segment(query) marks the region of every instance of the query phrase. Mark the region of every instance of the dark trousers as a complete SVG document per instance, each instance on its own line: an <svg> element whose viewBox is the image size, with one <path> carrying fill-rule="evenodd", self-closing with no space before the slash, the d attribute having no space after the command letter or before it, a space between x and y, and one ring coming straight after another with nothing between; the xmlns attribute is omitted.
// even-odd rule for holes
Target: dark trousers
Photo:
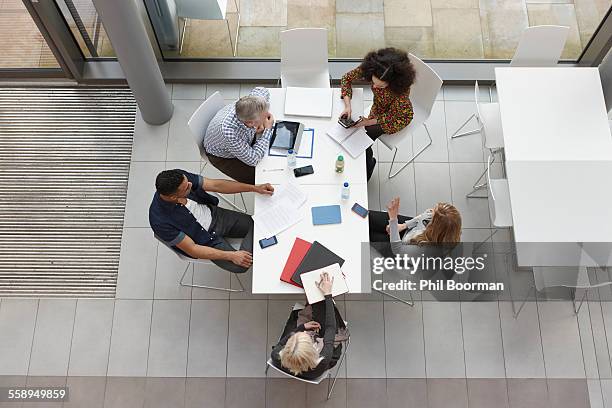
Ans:
<svg viewBox="0 0 612 408"><path fill-rule="evenodd" d="M370 242L389 242L389 236L386 231L389 219L387 212L375 211L369 211L368 216L369 224L369 228ZM402 215L398 215L398 223L401 224L413 218ZM400 233L401 238L406 233L406 229Z"/></svg>
<svg viewBox="0 0 612 408"><path fill-rule="evenodd" d="M376 160L373 156L373 151L370 145L366 150L366 162L367 180L369 181L373 173L376 164ZM365 126L365 130L368 136L374 141L379 137L385 133L380 125L376 124L371 126Z"/></svg>
<svg viewBox="0 0 612 408"><path fill-rule="evenodd" d="M221 240L212 248L225 251L236 251L224 238L244 238L239 249L252 253L253 247L253 232L254 224L250 215L218 207L219 206L211 206L212 220L209 231L214 231ZM220 260L212 260L216 265L224 269L234 273L243 273L249 269L238 265L230 261Z"/></svg>
<svg viewBox="0 0 612 408"><path fill-rule="evenodd" d="M231 159L218 157L213 155L207 154L208 159L213 166L232 179L242 183L251 184L255 184L255 167L247 165L247 164L236 158Z"/></svg>

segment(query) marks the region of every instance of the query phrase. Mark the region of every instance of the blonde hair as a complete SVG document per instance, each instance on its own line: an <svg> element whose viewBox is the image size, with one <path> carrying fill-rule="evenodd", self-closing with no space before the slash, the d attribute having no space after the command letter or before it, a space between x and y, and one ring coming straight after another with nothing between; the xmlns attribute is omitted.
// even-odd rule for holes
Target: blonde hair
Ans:
<svg viewBox="0 0 612 408"><path fill-rule="evenodd" d="M423 232L412 238L410 242L415 244L428 243L433 243L437 244L446 243L458 243L460 240L462 222L460 213L453 205L440 202L433 209L433 213L432 218Z"/></svg>
<svg viewBox="0 0 612 408"><path fill-rule="evenodd" d="M293 375L297 375L315 368L318 364L319 354L314 347L313 342L309 334L302 332L297 332L290 337L284 347L279 353L282 366L288 369Z"/></svg>

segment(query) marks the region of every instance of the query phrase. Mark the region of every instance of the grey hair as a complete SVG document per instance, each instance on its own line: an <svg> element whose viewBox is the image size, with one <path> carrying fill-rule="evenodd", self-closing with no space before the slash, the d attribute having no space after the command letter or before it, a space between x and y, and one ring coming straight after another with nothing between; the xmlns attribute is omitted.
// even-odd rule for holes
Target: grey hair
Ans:
<svg viewBox="0 0 612 408"><path fill-rule="evenodd" d="M236 114L239 120L243 122L255 120L259 118L259 116L262 112L266 112L269 108L269 104L264 98L259 96L249 95L240 98L235 104Z"/></svg>

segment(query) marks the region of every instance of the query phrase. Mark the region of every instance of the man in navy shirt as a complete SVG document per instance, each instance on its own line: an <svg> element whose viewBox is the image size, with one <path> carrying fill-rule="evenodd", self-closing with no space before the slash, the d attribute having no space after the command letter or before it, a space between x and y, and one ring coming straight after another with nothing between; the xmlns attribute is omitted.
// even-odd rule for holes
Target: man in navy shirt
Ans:
<svg viewBox="0 0 612 408"><path fill-rule="evenodd" d="M272 195L274 190L270 184L250 185L228 180L210 179L182 170L176 169L163 171L156 178L156 191L149 210L149 221L155 235L179 252L191 258L209 259L222 268L234 273L245 273L252 264L253 230L253 221L250 215L217 207L219 200L205 191L227 194L246 192L254 192L266 195ZM243 238L240 250L235 250L224 238Z"/></svg>

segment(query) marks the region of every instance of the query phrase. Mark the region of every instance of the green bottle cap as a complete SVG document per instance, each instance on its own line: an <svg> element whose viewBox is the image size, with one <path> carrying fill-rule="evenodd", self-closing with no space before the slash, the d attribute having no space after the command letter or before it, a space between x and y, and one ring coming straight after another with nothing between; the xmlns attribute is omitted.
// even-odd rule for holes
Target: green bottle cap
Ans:
<svg viewBox="0 0 612 408"><path fill-rule="evenodd" d="M337 159L339 161L343 161L343 156L341 155L339 155Z"/></svg>

